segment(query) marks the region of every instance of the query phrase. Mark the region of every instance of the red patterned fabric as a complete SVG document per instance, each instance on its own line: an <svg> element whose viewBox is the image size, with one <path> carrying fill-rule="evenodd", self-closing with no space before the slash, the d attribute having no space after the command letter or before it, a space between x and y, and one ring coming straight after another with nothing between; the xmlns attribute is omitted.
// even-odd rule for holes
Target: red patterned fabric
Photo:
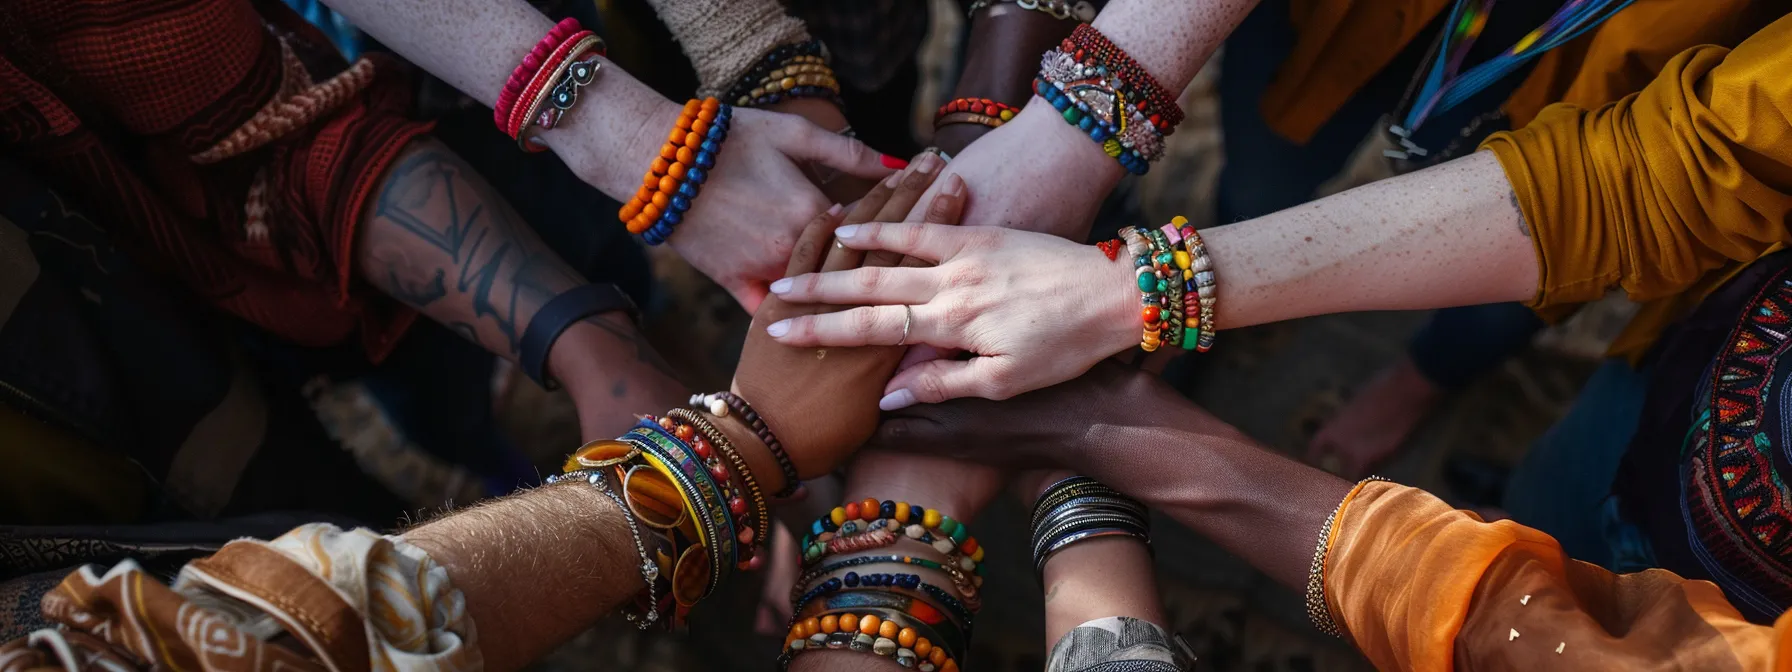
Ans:
<svg viewBox="0 0 1792 672"><path fill-rule="evenodd" d="M375 61L373 82L327 115L251 152L202 166L189 158L219 143L284 92L282 41L303 60L313 79L322 81L347 66L327 40L281 3L268 0L12 0L0 4L0 151L24 162L52 187L78 201L149 265L172 274L213 304L300 345L321 346L343 342L358 331L371 358L382 358L415 314L353 280L353 241L364 204L391 162L409 141L429 131L429 124L409 120L408 84L395 61ZM253 236L245 224L250 185L259 179L268 208Z"/></svg>

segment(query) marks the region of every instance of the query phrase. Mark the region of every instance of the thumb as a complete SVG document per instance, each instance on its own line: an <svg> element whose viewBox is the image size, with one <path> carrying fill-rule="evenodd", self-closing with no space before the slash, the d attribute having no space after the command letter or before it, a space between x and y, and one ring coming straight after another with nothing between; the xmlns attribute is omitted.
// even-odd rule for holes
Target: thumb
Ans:
<svg viewBox="0 0 1792 672"><path fill-rule="evenodd" d="M979 397L989 399L997 399L1005 397L996 381L1001 374L995 357L976 357L965 361L938 359L919 363L900 372L885 386L889 392L879 401L881 410L892 411L918 403L931 404L962 397Z"/></svg>
<svg viewBox="0 0 1792 672"><path fill-rule="evenodd" d="M872 179L883 178L906 166L906 160L879 153L857 139L829 132L807 121L793 125L801 129L788 138L783 149L786 155L799 161L823 165L853 176Z"/></svg>

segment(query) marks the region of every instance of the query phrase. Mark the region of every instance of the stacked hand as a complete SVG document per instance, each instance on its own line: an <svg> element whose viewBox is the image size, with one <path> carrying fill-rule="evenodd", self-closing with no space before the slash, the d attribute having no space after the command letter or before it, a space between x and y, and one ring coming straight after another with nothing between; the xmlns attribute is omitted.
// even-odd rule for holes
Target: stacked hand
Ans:
<svg viewBox="0 0 1792 672"><path fill-rule="evenodd" d="M787 345L813 347L914 344L962 350L977 356L966 360L933 360L903 370L888 383L882 407L886 410L968 396L999 400L1075 378L1102 359L1136 344L1140 336L1139 298L1130 261L1108 259L1098 248L1043 234L987 227L974 228L914 223L870 223L837 231L840 242L850 248L905 254L937 265L930 267L866 268L800 275L773 283L772 290L783 302L864 306L843 311L794 316L768 327L768 333Z"/></svg>
<svg viewBox="0 0 1792 672"><path fill-rule="evenodd" d="M896 347L834 348L793 347L772 339L764 330L767 325L789 318L826 312L831 308L812 304L792 304L773 296L764 302L755 315L734 381L734 391L750 402L782 442L802 476L811 477L833 469L874 432L878 422L877 400L904 351ZM852 269L863 263L892 264L896 259L866 259L862 251L832 242L837 226L880 219L899 219L909 212L936 178L942 163L935 155L923 155L906 169L875 187L847 214L837 207L816 216L796 243L787 270L790 275ZM965 200L961 182L932 197L927 214L933 221L956 222Z"/></svg>

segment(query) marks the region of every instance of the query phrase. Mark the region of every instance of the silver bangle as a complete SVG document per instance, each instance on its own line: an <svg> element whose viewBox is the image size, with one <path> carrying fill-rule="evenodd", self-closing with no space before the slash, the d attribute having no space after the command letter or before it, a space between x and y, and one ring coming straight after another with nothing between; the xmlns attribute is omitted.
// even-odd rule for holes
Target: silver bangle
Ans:
<svg viewBox="0 0 1792 672"><path fill-rule="evenodd" d="M656 607L660 602L654 592L659 574L659 567L649 555L637 523L627 505L611 486L601 472L587 470L577 470L549 477L544 481L549 485L574 479L587 482L616 504L630 530L631 536L641 562L640 569L645 582L649 605L644 614L636 614L624 609L624 617L642 631L652 627L660 616Z"/></svg>
<svg viewBox="0 0 1792 672"><path fill-rule="evenodd" d="M1010 2L1028 10L1041 12L1059 20L1073 20L1085 23L1093 21L1097 14L1094 5L1086 0L975 0L967 12L967 17L973 15L978 11L994 5Z"/></svg>

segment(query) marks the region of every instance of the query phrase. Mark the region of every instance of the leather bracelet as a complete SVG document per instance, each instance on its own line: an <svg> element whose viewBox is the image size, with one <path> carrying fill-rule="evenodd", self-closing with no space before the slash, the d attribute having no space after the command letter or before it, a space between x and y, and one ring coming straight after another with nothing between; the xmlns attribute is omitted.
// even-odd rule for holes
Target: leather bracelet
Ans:
<svg viewBox="0 0 1792 672"><path fill-rule="evenodd" d="M574 288L551 299L537 311L525 329L518 346L518 363L530 378L547 389L558 389L559 385L548 378L545 369L551 347L561 334L574 323L591 316L614 311L628 312L631 320L638 319L638 310L632 300L613 284L596 283Z"/></svg>

